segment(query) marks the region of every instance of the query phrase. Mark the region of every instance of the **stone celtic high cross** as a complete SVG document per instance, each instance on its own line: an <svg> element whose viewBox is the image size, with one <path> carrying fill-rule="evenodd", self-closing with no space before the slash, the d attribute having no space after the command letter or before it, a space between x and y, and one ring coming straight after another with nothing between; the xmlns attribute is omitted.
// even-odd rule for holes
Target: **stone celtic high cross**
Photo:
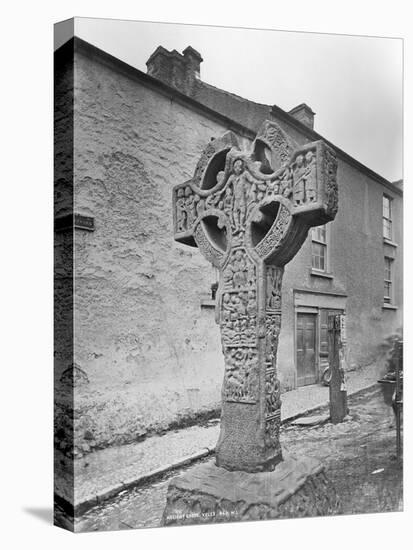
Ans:
<svg viewBox="0 0 413 550"><path fill-rule="evenodd" d="M279 436L280 422L280 385L277 377L276 358L281 322L281 289L284 267L297 253L307 236L309 228L333 220L337 210L336 158L334 152L322 140L297 147L276 123L265 121L249 152L242 150L234 134L229 132L209 143L201 155L192 179L173 188L174 238L178 242L197 247L208 261L218 268L220 275L217 294L216 319L220 326L225 365L222 399L221 431L216 450L216 464L226 469L253 472L272 470L282 458Z"/></svg>

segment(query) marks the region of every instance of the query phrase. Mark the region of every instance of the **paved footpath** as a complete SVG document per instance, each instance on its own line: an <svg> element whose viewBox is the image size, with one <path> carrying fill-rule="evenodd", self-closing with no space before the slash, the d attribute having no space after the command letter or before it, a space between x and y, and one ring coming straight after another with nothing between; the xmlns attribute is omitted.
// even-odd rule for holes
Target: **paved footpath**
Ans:
<svg viewBox="0 0 413 550"><path fill-rule="evenodd" d="M385 405L380 386L376 384L349 398L350 413L344 422L338 424L326 423L309 428L285 424L281 432L281 443L283 450L297 456L304 456L318 460L325 468L327 476L334 485L342 505L341 514L354 514L403 511L403 461L396 461L396 436L394 426L394 414L392 419L393 429L389 424L391 408ZM191 464L174 469L147 484L122 491L115 496L91 508L76 518L74 527L76 532L118 530L137 528L160 527L169 485L172 479L196 467L200 460ZM61 510L56 512L56 519L60 525L66 519ZM214 455L203 459L204 464L214 463Z"/></svg>
<svg viewBox="0 0 413 550"><path fill-rule="evenodd" d="M168 432L160 436L153 436L141 442L97 451L75 461L75 476L76 480L75 499L75 509L78 514L90 507L126 489L155 479L163 473L213 453L219 434L219 418L202 426L196 426ZM286 422L328 404L329 398L329 389L320 385L313 385L296 389L282 394L282 403L281 414L282 422ZM348 396L374 384L380 376L379 368L372 365L347 373L346 382Z"/></svg>

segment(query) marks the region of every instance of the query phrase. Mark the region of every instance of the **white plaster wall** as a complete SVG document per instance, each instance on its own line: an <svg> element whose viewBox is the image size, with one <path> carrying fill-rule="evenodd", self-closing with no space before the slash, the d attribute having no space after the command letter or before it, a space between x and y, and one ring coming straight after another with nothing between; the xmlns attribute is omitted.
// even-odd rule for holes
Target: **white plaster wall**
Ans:
<svg viewBox="0 0 413 550"><path fill-rule="evenodd" d="M92 232L75 231L75 360L87 374L90 383L77 387L75 396L77 441L81 441L85 430L93 432L95 445L106 445L130 441L148 431L166 428L171 422L218 406L224 368L218 328L214 322L214 311L200 308L200 298L210 292L210 285L215 280L212 268L196 249L175 243L173 239L171 199L173 186L190 178L202 150L211 137L222 135L226 128L206 119L190 110L110 69L78 54L75 61L75 212L95 217L96 230Z"/></svg>

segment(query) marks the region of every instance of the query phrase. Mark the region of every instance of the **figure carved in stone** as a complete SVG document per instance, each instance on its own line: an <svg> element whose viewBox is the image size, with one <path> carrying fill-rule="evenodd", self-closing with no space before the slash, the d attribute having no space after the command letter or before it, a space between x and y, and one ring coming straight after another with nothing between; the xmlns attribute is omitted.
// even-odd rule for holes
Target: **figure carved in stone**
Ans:
<svg viewBox="0 0 413 550"><path fill-rule="evenodd" d="M219 191L217 192L209 195L205 200L205 208L206 210L215 208L219 208L219 205L221 201L221 192Z"/></svg>
<svg viewBox="0 0 413 550"><path fill-rule="evenodd" d="M265 355L266 361L273 362L276 356L277 349L278 343L278 337L279 335L281 322L280 315L268 315L266 319L266 353Z"/></svg>
<svg viewBox="0 0 413 550"><path fill-rule="evenodd" d="M258 203L262 201L266 194L267 190L267 183L258 183L257 187L257 191L256 200Z"/></svg>
<svg viewBox="0 0 413 550"><path fill-rule="evenodd" d="M317 200L317 192L316 169L315 160L313 152L308 151L305 158L307 163L306 174L306 202L313 202Z"/></svg>
<svg viewBox="0 0 413 550"><path fill-rule="evenodd" d="M304 160L302 155L298 155L296 161L296 167L293 173L293 193L294 205L299 206L303 204L305 199L305 182L306 172L304 164Z"/></svg>
<svg viewBox="0 0 413 550"><path fill-rule="evenodd" d="M256 316L257 310L256 300L255 291L249 291L248 294L248 300L246 308L247 310L247 314L251 317L252 317Z"/></svg>
<svg viewBox="0 0 413 550"><path fill-rule="evenodd" d="M287 167L284 171L280 181L280 194L285 197L288 198L291 196L292 192L292 177L291 170Z"/></svg>
<svg viewBox="0 0 413 550"><path fill-rule="evenodd" d="M242 231L244 225L246 212L246 188L245 184L246 180L242 176L244 169L244 162L240 159L235 159L233 166L233 173L229 178L227 183L228 187L232 186L233 190L234 200L233 210L234 232L235 233Z"/></svg>
<svg viewBox="0 0 413 550"><path fill-rule="evenodd" d="M233 198L232 186L228 185L226 189L223 201L223 210L229 220L231 225L235 224L234 223L233 214L234 196Z"/></svg>
<svg viewBox="0 0 413 550"><path fill-rule="evenodd" d="M257 355L256 350L250 348L236 347L227 350L227 364L230 366L226 370L225 396L227 400L236 401L253 401L256 399L257 383L257 374L256 370L257 364Z"/></svg>
<svg viewBox="0 0 413 550"><path fill-rule="evenodd" d="M197 195L196 194L194 199L195 203L195 208L197 217L201 217L205 210L205 204L204 199L201 198Z"/></svg>
<svg viewBox="0 0 413 550"><path fill-rule="evenodd" d="M231 259L226 268L224 274L224 279L227 287L236 288L247 287L254 278L255 280L254 273L255 273L253 264L251 266L251 260L247 259L245 250L239 248L232 252Z"/></svg>
<svg viewBox="0 0 413 550"><path fill-rule="evenodd" d="M190 187L188 185L185 189L185 208L187 216L187 226L191 226L193 223L195 219L195 201L194 196Z"/></svg>
<svg viewBox="0 0 413 550"><path fill-rule="evenodd" d="M247 266L245 258L243 253L240 249L236 251L234 260L233 265L233 283L235 288L245 286L247 282Z"/></svg>
<svg viewBox="0 0 413 550"><path fill-rule="evenodd" d="M282 268L273 267L269 267L267 273L267 309L281 309L281 287L283 271Z"/></svg>
<svg viewBox="0 0 413 550"><path fill-rule="evenodd" d="M221 311L222 341L224 349L228 346L239 345L254 346L256 343L256 300L255 291L233 291L223 293Z"/></svg>
<svg viewBox="0 0 413 550"><path fill-rule="evenodd" d="M246 304L247 296L248 296L246 292L243 292L239 294L238 308L237 306L238 313L240 316L244 316L247 314L246 309Z"/></svg>
<svg viewBox="0 0 413 550"><path fill-rule="evenodd" d="M231 295L232 294L226 293L223 296L222 307L223 315L222 313L222 318L223 322L231 320L234 318L232 317L236 312L236 304L234 304Z"/></svg>

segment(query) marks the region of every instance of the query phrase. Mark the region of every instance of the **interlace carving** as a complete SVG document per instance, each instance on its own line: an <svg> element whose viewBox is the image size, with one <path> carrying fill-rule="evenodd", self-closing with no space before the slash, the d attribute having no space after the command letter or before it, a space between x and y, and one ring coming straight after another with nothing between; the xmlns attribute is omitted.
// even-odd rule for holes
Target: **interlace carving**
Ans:
<svg viewBox="0 0 413 550"><path fill-rule="evenodd" d="M277 378L276 359L281 326L281 289L284 265L293 258L306 238L309 228L333 220L337 209L336 159L334 152L321 140L298 148L274 122L265 121L250 152L241 150L234 135L230 132L208 144L201 156L191 180L174 187L173 195L175 240L186 244L198 246L205 258L219 269L220 276L217 294L217 319L220 325L222 347L225 360L221 437L217 446L217 464L231 469L246 468L249 472L272 467L281 456L279 441L280 417L280 384ZM237 423L242 416L245 421L240 429ZM250 451L237 454L244 447Z"/></svg>

